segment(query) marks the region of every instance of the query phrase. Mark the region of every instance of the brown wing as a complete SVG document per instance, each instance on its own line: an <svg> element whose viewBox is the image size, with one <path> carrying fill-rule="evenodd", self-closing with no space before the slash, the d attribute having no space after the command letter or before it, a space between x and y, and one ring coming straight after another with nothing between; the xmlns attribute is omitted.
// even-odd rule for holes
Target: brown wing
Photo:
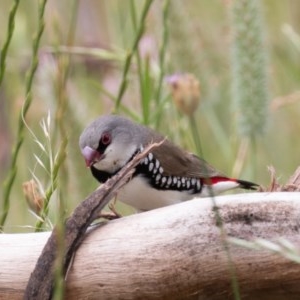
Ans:
<svg viewBox="0 0 300 300"><path fill-rule="evenodd" d="M204 178L216 176L225 176L221 173L208 164L207 162L193 154L187 152L181 149L168 140L165 140L163 144L153 151L154 156L159 160L164 170L164 175L168 176L172 175L177 176Z"/></svg>

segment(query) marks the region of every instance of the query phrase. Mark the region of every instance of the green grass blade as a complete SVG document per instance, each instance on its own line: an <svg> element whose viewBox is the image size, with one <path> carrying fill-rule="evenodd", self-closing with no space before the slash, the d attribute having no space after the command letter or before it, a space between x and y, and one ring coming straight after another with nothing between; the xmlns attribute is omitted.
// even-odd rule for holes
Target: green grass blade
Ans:
<svg viewBox="0 0 300 300"><path fill-rule="evenodd" d="M6 179L4 183L4 197L3 202L2 213L0 219L0 229L2 229L4 225L9 211L10 205L10 195L11 191L17 172L17 159L22 145L24 140L25 126L25 118L28 111L30 107L32 100L32 85L34 77L38 64L38 51L42 34L44 30L44 17L45 7L48 0L44 0L40 2L39 8L38 23L38 28L37 33L33 41L32 60L28 75L26 78L26 89L25 100L21 111L19 117L17 134L16 143L13 149L12 154L12 160L10 170Z"/></svg>
<svg viewBox="0 0 300 300"><path fill-rule="evenodd" d="M13 5L9 14L8 28L6 40L1 51L0 60L0 87L1 85L4 77L6 66L6 57L7 53L10 43L11 39L13 35L15 24L15 17L18 7L20 0L15 0Z"/></svg>

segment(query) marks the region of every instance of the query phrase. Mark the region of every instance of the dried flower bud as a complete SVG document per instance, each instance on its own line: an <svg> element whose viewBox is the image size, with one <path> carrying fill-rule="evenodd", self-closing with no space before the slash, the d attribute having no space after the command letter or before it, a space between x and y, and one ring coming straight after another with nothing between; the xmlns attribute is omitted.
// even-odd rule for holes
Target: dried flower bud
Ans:
<svg viewBox="0 0 300 300"><path fill-rule="evenodd" d="M199 104L200 98L200 87L199 82L195 76L186 72L185 74L175 74L167 77L167 82L170 83L173 100L179 111L189 116L193 114L197 108Z"/></svg>
<svg viewBox="0 0 300 300"><path fill-rule="evenodd" d="M30 181L24 182L22 186L24 195L27 202L31 210L35 212L37 214L39 214L43 206L44 199L40 193L40 192L36 183L32 178Z"/></svg>

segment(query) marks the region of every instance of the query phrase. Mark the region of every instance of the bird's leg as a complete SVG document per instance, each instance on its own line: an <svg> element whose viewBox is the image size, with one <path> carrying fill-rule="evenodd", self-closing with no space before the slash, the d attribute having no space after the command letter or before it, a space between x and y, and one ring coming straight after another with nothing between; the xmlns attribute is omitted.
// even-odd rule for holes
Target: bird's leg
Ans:
<svg viewBox="0 0 300 300"><path fill-rule="evenodd" d="M111 212L102 212L99 214L99 218L103 218L108 220L112 220L117 219L122 217L123 216L119 213L117 211L115 207L116 200L116 196L113 201L113 203L109 204L108 207L110 211Z"/></svg>
<svg viewBox="0 0 300 300"><path fill-rule="evenodd" d="M117 197L115 197L113 201L111 201L113 202L109 204L108 207L113 214L118 218L120 218L123 216L118 212L117 211L115 207L116 201L117 201Z"/></svg>

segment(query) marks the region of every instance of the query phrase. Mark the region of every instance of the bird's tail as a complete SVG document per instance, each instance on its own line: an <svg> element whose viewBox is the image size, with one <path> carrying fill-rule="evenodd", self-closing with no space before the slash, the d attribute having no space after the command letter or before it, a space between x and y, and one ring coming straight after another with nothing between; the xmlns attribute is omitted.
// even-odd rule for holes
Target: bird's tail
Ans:
<svg viewBox="0 0 300 300"><path fill-rule="evenodd" d="M247 181L241 180L236 180L237 184L238 183L240 188L251 190L257 190L259 187L259 185L255 183Z"/></svg>
<svg viewBox="0 0 300 300"><path fill-rule="evenodd" d="M210 184L212 185L223 182L234 182L238 184L240 186L231 187L233 188L238 187L244 189L253 190L257 190L259 187L259 185L255 183L243 180L235 179L222 176L214 176L216 177L212 177L205 181L206 184Z"/></svg>

